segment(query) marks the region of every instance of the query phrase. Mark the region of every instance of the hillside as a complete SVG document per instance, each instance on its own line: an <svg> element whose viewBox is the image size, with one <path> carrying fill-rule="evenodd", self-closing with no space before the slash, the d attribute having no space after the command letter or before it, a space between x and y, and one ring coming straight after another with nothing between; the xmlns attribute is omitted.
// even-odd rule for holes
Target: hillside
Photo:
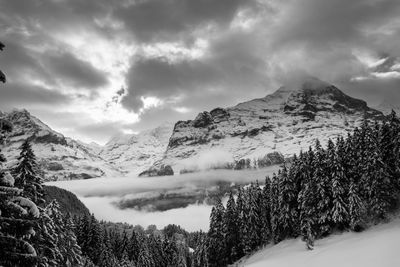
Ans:
<svg viewBox="0 0 400 267"><path fill-rule="evenodd" d="M79 217L83 216L90 215L88 208L78 199L76 195L64 189L59 188L55 186L44 185L43 188L44 188L45 198L46 203L48 203L55 199L59 203L61 210L65 213L69 213L73 216L77 216Z"/></svg>
<svg viewBox="0 0 400 267"><path fill-rule="evenodd" d="M272 247L268 247L256 253L248 258L234 265L238 267L266 267L290 267L294 266L299 267L335 267L339 266L344 267L389 267L400 266L400 258L398 255L398 249L400 246L400 219L395 220L386 224L375 226L361 233L345 233L336 235L317 241L315 249L311 251L306 250L304 243L299 239L284 241Z"/></svg>

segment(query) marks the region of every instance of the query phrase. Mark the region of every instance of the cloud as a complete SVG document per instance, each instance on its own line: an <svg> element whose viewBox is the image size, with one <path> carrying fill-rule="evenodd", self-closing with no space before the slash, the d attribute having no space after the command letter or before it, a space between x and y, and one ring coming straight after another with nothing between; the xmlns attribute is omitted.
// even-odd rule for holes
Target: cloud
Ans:
<svg viewBox="0 0 400 267"><path fill-rule="evenodd" d="M219 27L228 25L236 15L238 11L244 8L251 8L256 6L255 1L241 0L220 0L216 1L210 0L200 0L196 1L186 0L148 0L146 1L136 1L126 5L120 6L114 10L113 15L118 19L124 23L126 29L132 32L137 39L141 42L172 41L179 39L189 40L195 35L194 33L200 28L211 26L215 26Z"/></svg>
<svg viewBox="0 0 400 267"><path fill-rule="evenodd" d="M139 178L133 175L122 178L113 177L82 180L51 182L47 183L70 191L78 196L98 218L118 222L125 222L145 226L156 223L159 228L171 224L177 224L182 226L187 230L207 230L209 223L209 213L211 210L211 206L203 205L190 205L186 208L172 209L162 212L151 212L137 211L133 209L126 209L122 210L112 204L123 200L137 198L150 198L160 193L160 192L174 194L177 192L184 194L194 192L199 189L214 188L223 181L233 183L247 184L256 180L264 181L266 175L271 175L279 169L278 165L261 170L251 171L235 171L223 170L203 172L172 176L167 178L163 177Z"/></svg>
<svg viewBox="0 0 400 267"><path fill-rule="evenodd" d="M105 86L107 83L106 73L102 72L94 67L89 63L77 58L70 53L55 53L46 55L44 60L47 67L52 73L53 76L65 83L83 88L95 89L102 86Z"/></svg>
<svg viewBox="0 0 400 267"><path fill-rule="evenodd" d="M398 71L395 67L400 56L400 21L399 17L400 5L397 0L334 0L330 1L308 0L301 1L291 0L280 1L268 0L146 0L136 1L76 0L66 1L18 0L5 2L0 0L0 39L8 46L0 55L1 69L5 72L10 83L30 84L69 97L69 108L99 114L91 124L107 121L105 113L125 114L111 118L123 128L117 117L124 117L123 123L137 122L135 128L153 124L143 120L152 119L157 122L166 117L163 112L169 115L168 120L189 119L199 112L219 106L226 107L245 100L263 96L273 91L299 73L305 73L340 86L342 90L356 97L371 100L397 94ZM158 99L160 104L145 108L143 99ZM56 105L49 101L44 109L48 110ZM186 108L187 113L177 112ZM127 89L116 93L122 87ZM21 104L27 102L20 98ZM76 129L82 133L85 129Z"/></svg>
<svg viewBox="0 0 400 267"><path fill-rule="evenodd" d="M18 83L8 84L6 83L5 85L0 87L0 104L2 109L21 108L35 108L48 105L48 103L52 103L54 105L63 105L67 104L72 101L72 97L57 91L47 89L42 87L24 83Z"/></svg>

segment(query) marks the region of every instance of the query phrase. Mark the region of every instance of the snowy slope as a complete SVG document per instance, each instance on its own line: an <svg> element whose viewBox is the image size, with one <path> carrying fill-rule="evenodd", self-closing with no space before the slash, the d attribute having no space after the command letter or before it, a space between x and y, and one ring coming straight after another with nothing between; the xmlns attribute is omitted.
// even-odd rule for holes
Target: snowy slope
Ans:
<svg viewBox="0 0 400 267"><path fill-rule="evenodd" d="M148 168L154 163L162 158L167 146L169 138L172 132L172 124L164 124L156 128L144 131L137 134L116 136L109 141L99 153L100 156L112 164L125 172L130 172L139 173Z"/></svg>
<svg viewBox="0 0 400 267"><path fill-rule="evenodd" d="M0 113L2 117L11 122L13 126L13 130L9 136L7 144L3 151L8 157L8 162L10 166L16 163L16 159L19 153L19 148L23 141L27 139L32 142L32 146L37 157L39 163L43 168L46 180L59 180L84 179L105 176L120 176L121 174L119 170L111 165L96 154L94 149L86 146L82 143L66 137L59 133L53 130L37 118L32 115L26 110L15 110L9 113Z"/></svg>
<svg viewBox="0 0 400 267"><path fill-rule="evenodd" d="M230 155L235 159L248 158L252 159L261 157L268 153L276 151L280 152L286 156L290 156L314 144L316 137L320 139L323 145L330 138L335 138L350 131L361 122L364 114L370 118L377 119L382 118L382 113L368 107L365 101L359 100L346 95L334 86L314 78L308 78L298 85L282 87L274 93L263 98L251 100L226 109L217 108L209 112L202 112L194 120L186 121L180 121L176 123L164 157L161 161L157 162L156 167L165 164L171 165L175 169L185 168L185 164L191 159L195 160L199 154L203 154L212 149L218 149Z"/></svg>
<svg viewBox="0 0 400 267"><path fill-rule="evenodd" d="M369 267L393 267L400 266L400 257L399 253L400 243L400 220L397 219L389 223L373 227L361 233L345 233L340 235L336 235L320 240L316 241L316 247L312 252L305 249L304 242L298 239L284 241L275 246L264 249L256 253L249 258L238 263L234 266L259 267L294 267L292 266L301 267Z"/></svg>

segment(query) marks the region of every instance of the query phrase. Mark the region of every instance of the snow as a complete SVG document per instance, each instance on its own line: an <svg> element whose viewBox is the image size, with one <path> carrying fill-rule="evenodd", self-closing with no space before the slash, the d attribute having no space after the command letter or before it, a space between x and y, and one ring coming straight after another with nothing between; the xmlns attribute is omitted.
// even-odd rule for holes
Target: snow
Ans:
<svg viewBox="0 0 400 267"><path fill-rule="evenodd" d="M3 185L12 187L13 186L14 186L15 179L14 178L9 172L6 172L3 177L2 177L0 181Z"/></svg>
<svg viewBox="0 0 400 267"><path fill-rule="evenodd" d="M348 232L348 233L334 235L327 238L316 241L316 245L313 251L306 250L304 243L299 239L284 241L272 247L268 247L256 253L249 258L235 265L239 267L245 266L248 267L294 267L318 267L322 266L327 267L391 267L400 266L400 258L399 254L400 242L400 219L395 219L394 221L373 227L361 233Z"/></svg>
<svg viewBox="0 0 400 267"><path fill-rule="evenodd" d="M39 210L35 203L28 199L23 197L16 197L12 199L12 202L19 204L19 205L27 210L28 214L29 214L36 218L39 218L40 214Z"/></svg>

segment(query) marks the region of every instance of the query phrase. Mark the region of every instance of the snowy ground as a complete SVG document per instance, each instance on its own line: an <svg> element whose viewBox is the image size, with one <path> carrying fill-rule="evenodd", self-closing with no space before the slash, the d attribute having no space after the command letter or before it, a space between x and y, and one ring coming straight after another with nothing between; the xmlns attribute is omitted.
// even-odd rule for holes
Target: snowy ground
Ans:
<svg viewBox="0 0 400 267"><path fill-rule="evenodd" d="M314 251L307 251L302 241L298 239L284 241L275 246L261 250L246 260L236 265L240 267L244 266L249 267L328 267L395 267L400 266L400 256L399 252L400 246L400 219L396 219L389 223L375 226L362 233L347 233L336 235L317 241Z"/></svg>
<svg viewBox="0 0 400 267"><path fill-rule="evenodd" d="M256 180L263 181L267 175L271 175L278 170L279 166L271 166L271 167L259 170L234 171L226 170L220 170L161 177L143 178L135 177L111 178L97 178L93 179L50 182L45 183L65 189L74 193L89 209L99 219L116 222L126 222L134 225L138 224L144 227L154 223L159 229L169 224L177 224L190 231L203 230L208 230L211 208L198 194L203 194L205 189L209 193L219 189L221 185L240 184L247 184ZM172 203L171 208L162 210L152 209L140 209L132 208L133 204L123 209L117 204L141 201L146 201L147 205L156 205L155 201L164 203L167 198ZM195 198L199 201L192 202L190 198Z"/></svg>

